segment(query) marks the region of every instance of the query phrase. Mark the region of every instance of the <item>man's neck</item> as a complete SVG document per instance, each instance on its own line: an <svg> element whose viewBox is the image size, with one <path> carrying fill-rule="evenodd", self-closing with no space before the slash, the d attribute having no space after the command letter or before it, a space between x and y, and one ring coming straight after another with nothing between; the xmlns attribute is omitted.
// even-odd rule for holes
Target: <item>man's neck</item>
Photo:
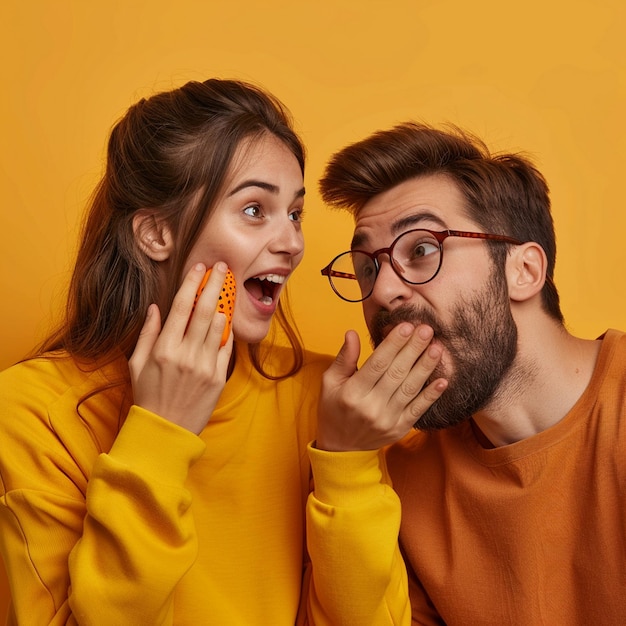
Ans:
<svg viewBox="0 0 626 626"><path fill-rule="evenodd" d="M563 419L583 394L592 376L601 342L579 339L564 331L550 332L538 337L536 341L521 341L518 356L487 407L473 416L473 428L479 442L485 447L499 447L529 438L549 428Z"/></svg>

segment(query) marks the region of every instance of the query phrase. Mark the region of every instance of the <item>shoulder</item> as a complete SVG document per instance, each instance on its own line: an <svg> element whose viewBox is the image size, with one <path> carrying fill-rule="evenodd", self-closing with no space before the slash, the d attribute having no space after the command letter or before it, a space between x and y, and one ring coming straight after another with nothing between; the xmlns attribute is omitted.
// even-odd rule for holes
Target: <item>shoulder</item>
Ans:
<svg viewBox="0 0 626 626"><path fill-rule="evenodd" d="M3 398L8 395L17 396L24 394L40 397L57 397L72 389L88 387L108 386L112 383L120 382L124 377L124 366L120 359L100 367L92 364L82 363L73 358L65 352L47 354L20 362L0 372L0 394Z"/></svg>
<svg viewBox="0 0 626 626"><path fill-rule="evenodd" d="M65 353L54 353L26 360L0 372L0 430L16 428L34 428L37 421L48 426L54 413L76 412L78 406L85 399L97 395L99 391L119 386L124 376L124 369L119 362L114 362L100 368L91 367L81 364Z"/></svg>
<svg viewBox="0 0 626 626"><path fill-rule="evenodd" d="M385 455L388 467L391 473L397 475L408 472L413 476L431 472L433 467L440 469L445 462L445 457L465 446L467 439L472 437L469 422L464 422L455 426L439 430L429 431L413 430L398 442L385 448Z"/></svg>
<svg viewBox="0 0 626 626"><path fill-rule="evenodd" d="M452 427L433 431L412 431L401 440L385 449L385 458L388 472L395 490L403 501L409 492L413 502L430 498L433 493L443 490L453 474L458 470L467 472L470 468L468 464L467 440L474 436L467 421Z"/></svg>
<svg viewBox="0 0 626 626"><path fill-rule="evenodd" d="M422 475L423 469L415 467L422 464L424 460L423 451L428 445L429 434L420 431L412 431L398 442L385 448L385 460L388 472L395 490L401 495L416 475Z"/></svg>
<svg viewBox="0 0 626 626"><path fill-rule="evenodd" d="M624 380L626 377L624 374L626 371L626 332L610 329L600 337L602 341L596 364L596 370L602 373L610 378Z"/></svg>
<svg viewBox="0 0 626 626"><path fill-rule="evenodd" d="M609 328L601 337L602 341L604 347L618 354L623 359L626 355L626 332Z"/></svg>
<svg viewBox="0 0 626 626"><path fill-rule="evenodd" d="M428 444L430 438L428 433L417 430L413 430L402 439L396 443L391 445L385 449L385 454L389 465L402 465L416 458L416 453L424 450Z"/></svg>
<svg viewBox="0 0 626 626"><path fill-rule="evenodd" d="M307 379L312 377L319 378L323 373L330 366L334 359L331 355L305 350L303 353L303 360L300 369L293 375L289 377L281 379L283 381ZM268 353L268 358L263 361L263 367L268 369L270 373L277 374L288 371L293 366L294 360L294 354L291 348L279 345L273 345Z"/></svg>
<svg viewBox="0 0 626 626"><path fill-rule="evenodd" d="M335 359L334 356L327 354L308 351L305 351L303 368L307 368L313 370L320 370L325 371L332 364Z"/></svg>
<svg viewBox="0 0 626 626"><path fill-rule="evenodd" d="M322 376L333 361L332 356L309 351L304 351L302 365L298 371L291 376L274 381L277 392L285 397L289 397L291 402L302 403L306 397L315 399L320 395ZM275 362L279 362L283 359L283 372L293 363L293 355L290 349L276 348L277 358Z"/></svg>
<svg viewBox="0 0 626 626"><path fill-rule="evenodd" d="M332 363L335 358L329 355L309 351L305 351L302 367L293 377L307 386L313 386L317 392L320 388L322 376Z"/></svg>
<svg viewBox="0 0 626 626"><path fill-rule="evenodd" d="M45 401L63 394L70 388L82 384L90 374L81 370L72 358L63 353L53 355L46 355L26 360L12 366L0 373L0 397L4 400L11 398L18 399L22 397L28 397Z"/></svg>

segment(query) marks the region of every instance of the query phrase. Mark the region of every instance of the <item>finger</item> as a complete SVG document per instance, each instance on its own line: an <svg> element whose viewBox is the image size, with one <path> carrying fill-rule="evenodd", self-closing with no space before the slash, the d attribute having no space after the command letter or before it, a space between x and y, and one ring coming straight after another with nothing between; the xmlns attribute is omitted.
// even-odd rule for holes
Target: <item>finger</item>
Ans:
<svg viewBox="0 0 626 626"><path fill-rule="evenodd" d="M221 347L222 335L220 334L219 338L220 344L218 344L219 351L217 358L217 368L224 373L224 377L226 379L231 356L234 346L234 335L231 327L227 341ZM226 317L223 313L219 313L222 317Z"/></svg>
<svg viewBox="0 0 626 626"><path fill-rule="evenodd" d="M159 307L155 304L151 304L148 309L144 323L140 333L132 355L129 360L129 367L132 373L137 374L142 371L148 358L152 351L161 331L161 323Z"/></svg>
<svg viewBox="0 0 626 626"><path fill-rule="evenodd" d="M209 347L214 347L219 348L221 343L222 337L227 323L227 319L224 313L214 311L208 332L207 332L204 343Z"/></svg>
<svg viewBox="0 0 626 626"><path fill-rule="evenodd" d="M431 353L428 349L429 344L433 337L433 330L429 326L421 325L412 330L408 339L389 363L377 386L381 390L386 390L391 397L400 388L411 388L416 383L414 374L408 382L406 378L416 371L416 362L419 366L416 372L423 375L419 388L421 387L436 365L441 352L439 348ZM400 331L402 337L408 332L408 328ZM407 402L414 396L406 398Z"/></svg>
<svg viewBox="0 0 626 626"><path fill-rule="evenodd" d="M192 312L195 295L206 272L206 266L201 263L194 265L184 278L182 283L172 302L170 310L164 325L162 334L166 340L175 339L177 343L181 342Z"/></svg>
<svg viewBox="0 0 626 626"><path fill-rule="evenodd" d="M429 345L427 349L414 364L403 380L398 384L395 391L390 399L389 404L391 410L397 412L401 412L419 396L423 391L438 364L440 363L442 352L441 346L436 345Z"/></svg>
<svg viewBox="0 0 626 626"><path fill-rule="evenodd" d="M406 414L407 427L418 428L419 420L423 415L432 405L435 401L439 399L448 387L448 380L439 378L434 381L425 387L423 391L409 404Z"/></svg>
<svg viewBox="0 0 626 626"><path fill-rule="evenodd" d="M357 369L358 359L360 355L360 340L358 334L354 331L348 330L345 335L343 344L335 360L329 369L333 375L342 380L349 378Z"/></svg>
<svg viewBox="0 0 626 626"><path fill-rule="evenodd" d="M409 340L392 361L377 385L377 390L385 391L394 402L394 408L402 408L417 395L440 361L443 348L438 344L431 343L434 334L431 328L421 324L415 329Z"/></svg>
<svg viewBox="0 0 626 626"><path fill-rule="evenodd" d="M366 361L359 372L359 379L364 387L363 391L374 388L385 374L389 376L388 371L400 352L411 338L415 329L413 325L409 323L401 323L394 328L377 348L373 352ZM387 388L390 396L393 390L398 383L396 380L395 384L388 384ZM405 355L405 368L410 367Z"/></svg>
<svg viewBox="0 0 626 626"><path fill-rule="evenodd" d="M226 324L222 325L220 315L216 314L216 309L228 267L224 262L218 262L212 268L205 286L197 300L186 330L186 337L193 341L203 342L209 338L208 330L218 322L222 332Z"/></svg>

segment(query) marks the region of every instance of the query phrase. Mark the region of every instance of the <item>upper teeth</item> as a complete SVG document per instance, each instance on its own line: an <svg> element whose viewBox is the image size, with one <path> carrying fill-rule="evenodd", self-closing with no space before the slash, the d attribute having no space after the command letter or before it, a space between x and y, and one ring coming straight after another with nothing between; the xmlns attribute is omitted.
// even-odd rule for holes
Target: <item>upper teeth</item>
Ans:
<svg viewBox="0 0 626 626"><path fill-rule="evenodd" d="M266 280L273 283L282 284L285 282L286 278L285 276L274 274L266 274L264 275L259 275L255 277L259 280Z"/></svg>

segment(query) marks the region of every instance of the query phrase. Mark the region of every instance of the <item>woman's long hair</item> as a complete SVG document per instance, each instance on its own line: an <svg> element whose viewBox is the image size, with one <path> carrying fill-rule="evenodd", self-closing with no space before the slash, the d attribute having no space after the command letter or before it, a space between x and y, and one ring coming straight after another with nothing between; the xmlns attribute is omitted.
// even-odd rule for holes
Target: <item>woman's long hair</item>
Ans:
<svg viewBox="0 0 626 626"><path fill-rule="evenodd" d="M237 81L212 79L204 82L192 81L177 89L157 94L134 104L113 128L109 139L105 174L95 189L82 230L82 236L68 293L65 320L41 345L37 353L62 350L83 361L103 364L121 354L129 357L135 346L149 305L156 301L161 302L164 320L181 280L186 259L215 206L234 156L243 140L256 140L269 133L283 142L295 156L304 173L305 149L292 126L290 115L280 101L255 86ZM155 210L171 230L176 242L165 295L158 292L157 264L144 254L137 245L132 225L134 213L146 207ZM273 376L263 370L260 345L249 345L252 362L259 371L270 378L283 378L296 372L303 362L303 346L286 301L279 303L275 319L293 349L293 365L288 372Z"/></svg>

